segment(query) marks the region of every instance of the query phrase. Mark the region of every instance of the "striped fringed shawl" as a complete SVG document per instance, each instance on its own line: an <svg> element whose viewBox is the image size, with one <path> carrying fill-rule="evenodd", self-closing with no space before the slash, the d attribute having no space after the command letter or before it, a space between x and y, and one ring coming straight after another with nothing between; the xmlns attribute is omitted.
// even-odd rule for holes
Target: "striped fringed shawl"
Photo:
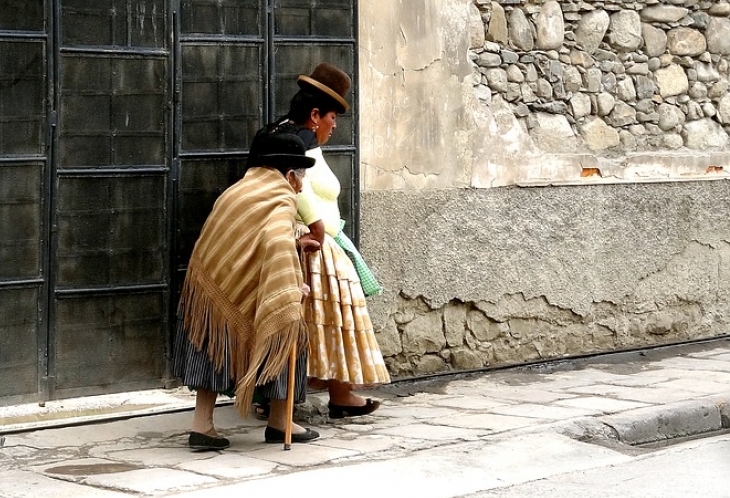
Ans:
<svg viewBox="0 0 730 498"><path fill-rule="evenodd" d="M178 312L192 344L199 350L207 343L207 354L218 371L228 360L236 387L236 406L244 418L248 413L255 386L271 381L282 372L295 341L301 349L306 343L306 332L301 322L302 274L295 243L295 223L296 205L294 191L282 175L274 169L258 167L249 170L243 178L224 192L218 199L204 225L192 253L182 291Z"/></svg>

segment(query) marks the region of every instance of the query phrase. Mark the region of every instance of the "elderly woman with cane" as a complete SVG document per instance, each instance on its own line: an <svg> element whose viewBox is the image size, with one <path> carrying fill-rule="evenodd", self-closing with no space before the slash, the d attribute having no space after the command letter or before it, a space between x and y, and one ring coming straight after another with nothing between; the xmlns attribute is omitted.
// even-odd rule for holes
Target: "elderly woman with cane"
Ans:
<svg viewBox="0 0 730 498"><path fill-rule="evenodd" d="M307 442L320 436L317 432L291 423L291 413L285 400L287 394L300 403L306 394L307 334L302 319L302 303L308 292L308 287L303 281L298 251L318 249L319 243L304 239L301 246L295 236L296 195L301 189L306 170L314 165L314 160L305 156L305 146L298 136L286 133L271 134L262 129L252 143L246 175L218 198L202 229L191 255L178 307L178 326L173 362L173 373L196 392L196 403L188 445L194 450L219 450L229 447L230 441L216 432L212 416L218 393L236 394L236 407L243 416L247 416L255 388L260 388L271 400L271 412L264 439L271 443L285 442L290 433L292 442ZM296 366L294 392L288 389L287 378L292 350Z"/></svg>

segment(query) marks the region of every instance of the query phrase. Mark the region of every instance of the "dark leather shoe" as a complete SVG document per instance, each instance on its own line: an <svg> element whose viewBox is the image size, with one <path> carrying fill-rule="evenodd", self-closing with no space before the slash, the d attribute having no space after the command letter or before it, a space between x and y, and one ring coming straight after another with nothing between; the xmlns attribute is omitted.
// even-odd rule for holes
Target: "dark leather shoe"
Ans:
<svg viewBox="0 0 730 498"><path fill-rule="evenodd" d="M372 413L380 407L381 402L376 400L375 401L370 398L367 398L365 405L359 406L355 406L337 405L330 402L328 405L329 411L329 417L333 419L340 419L346 417L363 416Z"/></svg>
<svg viewBox="0 0 730 498"><path fill-rule="evenodd" d="M306 429L305 433L292 433L292 443L305 443L321 437L318 432L311 429ZM284 443L285 435L284 431L281 431L267 426L265 430L265 443Z"/></svg>
<svg viewBox="0 0 730 498"><path fill-rule="evenodd" d="M214 437L196 432L191 432L189 436L188 444L191 449L195 451L203 451L222 450L228 448L230 445L230 441L224 437Z"/></svg>

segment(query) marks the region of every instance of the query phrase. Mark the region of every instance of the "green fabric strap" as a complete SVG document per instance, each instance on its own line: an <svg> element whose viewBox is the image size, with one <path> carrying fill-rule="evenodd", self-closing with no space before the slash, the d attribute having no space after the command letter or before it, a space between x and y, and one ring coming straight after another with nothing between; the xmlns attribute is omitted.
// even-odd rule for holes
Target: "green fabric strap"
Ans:
<svg viewBox="0 0 730 498"><path fill-rule="evenodd" d="M342 230L345 224L344 219L341 223L341 230L334 239L337 243L346 253L352 262L358 274L365 296L372 296L382 293L382 288L357 249L352 241L346 236Z"/></svg>

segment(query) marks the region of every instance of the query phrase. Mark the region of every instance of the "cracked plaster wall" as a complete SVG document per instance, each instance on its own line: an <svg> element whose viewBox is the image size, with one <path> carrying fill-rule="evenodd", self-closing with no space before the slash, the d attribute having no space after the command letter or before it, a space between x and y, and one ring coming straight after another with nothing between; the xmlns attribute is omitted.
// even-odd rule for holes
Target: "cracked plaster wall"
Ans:
<svg viewBox="0 0 730 498"><path fill-rule="evenodd" d="M466 3L449 0L430 0L422 3L409 0L378 0L360 3L360 110L361 179L364 189L417 189L468 186L470 181L470 164L473 156L469 141L474 127L467 103L473 98L473 70L466 57L469 42L463 34L464 24L468 21Z"/></svg>
<svg viewBox="0 0 730 498"><path fill-rule="evenodd" d="M593 153L542 151L503 101L479 99L479 72L469 60L470 39L480 15L472 0L376 0L360 3L360 59L361 249L387 291L369 300L373 321L391 372L397 376L511 364L716 336L729 333L730 259L730 184L726 180L635 184L635 180L666 180L667 164L683 179L706 170L716 159L702 153L686 155L656 153L650 158L637 157L621 171L635 172L633 182L621 183L624 179L581 176L604 159ZM516 185L554 185L519 189ZM601 162L599 166L610 173L610 164Z"/></svg>
<svg viewBox="0 0 730 498"><path fill-rule="evenodd" d="M476 93L482 78L478 68L468 57L471 44L468 27L481 22L478 10L471 0L430 0L423 2L404 0L376 0L359 3L359 96L361 183L363 190L411 190L513 184L517 178L503 158L515 158L535 149L529 136L519 125L507 106L494 110L479 101Z"/></svg>
<svg viewBox="0 0 730 498"><path fill-rule="evenodd" d="M447 189L403 192L383 191L363 195L362 249L387 291L370 299L370 309L379 340L392 372L397 375L422 374L453 369L458 370L543 360L719 336L730 332L730 218L730 182L686 182L676 183L543 188Z"/></svg>

